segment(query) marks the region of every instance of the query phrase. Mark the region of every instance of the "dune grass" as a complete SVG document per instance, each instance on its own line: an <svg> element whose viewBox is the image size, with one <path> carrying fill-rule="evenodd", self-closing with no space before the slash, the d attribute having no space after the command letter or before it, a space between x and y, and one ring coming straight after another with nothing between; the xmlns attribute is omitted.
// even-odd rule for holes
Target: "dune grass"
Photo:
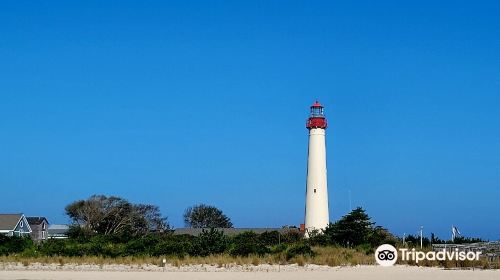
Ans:
<svg viewBox="0 0 500 280"><path fill-rule="evenodd" d="M313 250L315 252L314 256L306 256L300 255L287 259L284 254L269 254L262 256L251 255L246 257L232 256L228 254L211 255L205 257L187 256L183 257L171 256L158 257L142 256L109 258L97 256L75 257L62 257L58 256L50 257L46 256L36 257L27 257L19 255L0 256L0 262L13 262L22 263L27 266L32 263L51 264L57 264L61 265L68 264L86 264L107 265L112 264L135 265L142 265L151 264L161 266L163 258L167 259L167 264L178 266L194 265L198 264L215 265L219 267L223 267L231 264L242 265L277 264L296 264L300 265L311 264L337 266L364 264L373 264L373 257L357 250L338 247L314 247Z"/></svg>
<svg viewBox="0 0 500 280"><path fill-rule="evenodd" d="M0 256L0 263L6 263L10 262L21 263L26 266L33 263L50 264L59 264L57 265L71 264L118 265L151 265L164 266L162 261L165 257L167 264L177 267L192 265L213 265L219 267L229 267L233 265L254 266L262 264L272 264L276 265L295 264L302 266L309 264L332 266L340 266L371 265L376 264L372 253L354 249L331 246L326 247L313 247L314 256L300 255L287 259L284 254L270 254L262 256L251 255L246 257L238 257L227 254L212 255L204 257L185 256L185 257L168 256L160 257L140 256L120 257L114 258L94 256L80 257L61 257L57 256L51 257L27 257L19 255ZM500 260L493 262L488 262L485 258L475 262L465 261L425 261L419 262L418 266L433 267L439 267L453 269L468 269L472 268L495 269L500 269ZM405 265L418 265L412 262L406 262L398 261L398 264Z"/></svg>

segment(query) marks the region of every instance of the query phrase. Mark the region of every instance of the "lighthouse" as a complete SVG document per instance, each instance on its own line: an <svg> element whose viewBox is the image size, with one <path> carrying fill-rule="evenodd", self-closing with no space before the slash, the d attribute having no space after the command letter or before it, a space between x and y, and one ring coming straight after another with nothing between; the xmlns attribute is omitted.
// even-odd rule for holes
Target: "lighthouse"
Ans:
<svg viewBox="0 0 500 280"><path fill-rule="evenodd" d="M310 115L307 121L306 126L309 132L308 156L307 167L306 195L305 218L305 236L308 237L311 231L316 230L322 231L329 223L328 193L327 188L326 148L325 141L325 133L327 126L327 121L324 112L324 108L317 100L310 108Z"/></svg>

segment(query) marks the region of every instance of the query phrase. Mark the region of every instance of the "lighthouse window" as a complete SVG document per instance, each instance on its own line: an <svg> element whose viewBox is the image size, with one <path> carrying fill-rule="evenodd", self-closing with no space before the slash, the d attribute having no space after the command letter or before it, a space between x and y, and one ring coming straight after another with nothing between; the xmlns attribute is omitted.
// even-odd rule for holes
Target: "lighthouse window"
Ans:
<svg viewBox="0 0 500 280"><path fill-rule="evenodd" d="M323 108L319 107L313 107L311 110L311 114L313 117L322 116L323 114Z"/></svg>
<svg viewBox="0 0 500 280"><path fill-rule="evenodd" d="M316 189L312 190L314 191L315 194L317 190Z"/></svg>

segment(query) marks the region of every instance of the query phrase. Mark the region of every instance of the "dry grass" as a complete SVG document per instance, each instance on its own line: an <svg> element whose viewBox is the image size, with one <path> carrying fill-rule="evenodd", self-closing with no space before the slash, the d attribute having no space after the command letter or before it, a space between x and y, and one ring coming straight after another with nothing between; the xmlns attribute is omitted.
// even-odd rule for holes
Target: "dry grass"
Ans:
<svg viewBox="0 0 500 280"><path fill-rule="evenodd" d="M370 265L375 263L373 255L360 251L339 247L314 247L315 256L304 256L300 255L288 260L281 254L260 256L234 257L227 254L215 255L204 257L197 257L187 256L182 258L170 256L165 257L168 264L177 267L192 265L213 265L221 268L236 265L256 266L260 264L296 264L300 266L311 264L334 266ZM146 256L138 257L120 257L116 258L94 257L23 257L14 255L12 256L0 256L0 262L15 262L27 266L32 263L53 264L63 265L66 264L93 264L102 266L112 264L135 265L142 265L151 264L161 266L163 265L162 261L164 257L150 257ZM460 261L423 261L418 264L420 266L427 266L462 269L467 268L491 268L500 269L500 260L491 263L484 259L476 262ZM398 261L399 264L416 265L415 263Z"/></svg>
<svg viewBox="0 0 500 280"><path fill-rule="evenodd" d="M227 267L231 265L249 265L256 266L262 264L285 264L296 263L303 266L307 263L322 263L320 255L313 257L307 257L299 256L287 261L284 256L278 255L269 255L261 256L251 255L247 257L233 256L226 254L219 255L212 255L204 257L188 256L182 258L173 256L159 257L124 257L110 258L93 256L83 257L23 257L14 255L10 256L0 256L0 262L12 262L21 263L26 266L32 263L51 264L56 264L60 265L69 264L84 264L107 265L113 264L134 265L142 265L151 264L161 266L163 258L167 259L167 264L178 267L189 265L214 265L220 267ZM317 257L318 261L314 261Z"/></svg>
<svg viewBox="0 0 500 280"><path fill-rule="evenodd" d="M315 257L310 260L310 263L321 265L336 266L366 265L375 264L374 258L372 254L367 254L363 252L352 249L345 248L339 247L315 247L314 250L317 254Z"/></svg>
<svg viewBox="0 0 500 280"><path fill-rule="evenodd" d="M316 247L312 249L316 253L314 257L300 255L288 260L282 255L249 256L247 257L235 257L225 254L202 257L197 257L187 256L182 258L176 257L166 257L167 263L177 267L188 265L206 264L207 265L215 265L219 267L226 267L231 264L242 265L251 265L256 266L260 264L297 264L300 266L307 264L313 264L333 266L344 266L362 264L374 264L372 255L367 255L356 250L337 247ZM161 266L163 257L156 258L152 257L120 257L116 258L94 257L32 257L10 256L0 257L0 262L22 262L24 266L33 263L49 264L54 263L61 265L68 264L93 264L100 265L113 264L136 265L153 264Z"/></svg>
<svg viewBox="0 0 500 280"><path fill-rule="evenodd" d="M24 257L13 255L11 256L0 256L0 262L16 262L21 263L26 266L32 263L51 264L57 264L61 265L68 264L94 264L98 265L115 264L119 264L130 265L135 264L139 265L146 264L152 264L161 265L161 259L149 257L127 257L111 258L88 256L90 257L58 257L60 256L50 257L46 256L40 257Z"/></svg>

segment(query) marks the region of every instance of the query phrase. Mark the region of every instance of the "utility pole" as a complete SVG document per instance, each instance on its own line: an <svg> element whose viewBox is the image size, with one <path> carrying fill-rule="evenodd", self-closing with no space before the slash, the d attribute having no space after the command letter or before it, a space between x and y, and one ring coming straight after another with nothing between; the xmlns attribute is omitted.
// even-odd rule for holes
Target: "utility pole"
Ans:
<svg viewBox="0 0 500 280"><path fill-rule="evenodd" d="M420 247L422 250L423 246L423 226L420 226Z"/></svg>

